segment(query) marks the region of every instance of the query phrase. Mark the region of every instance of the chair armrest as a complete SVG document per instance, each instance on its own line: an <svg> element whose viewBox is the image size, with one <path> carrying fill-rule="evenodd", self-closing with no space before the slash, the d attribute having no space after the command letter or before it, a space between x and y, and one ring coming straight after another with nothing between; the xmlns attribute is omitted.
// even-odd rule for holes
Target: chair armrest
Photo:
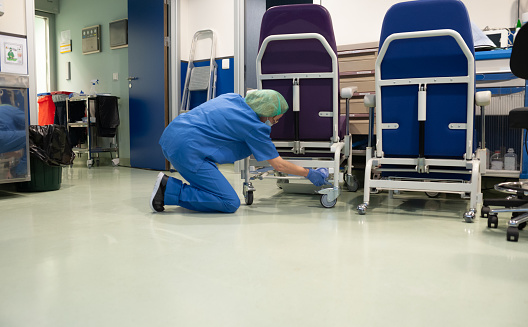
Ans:
<svg viewBox="0 0 528 327"><path fill-rule="evenodd" d="M346 99L350 99L357 90L357 87L353 86L354 87L350 87L342 88L341 90L340 97Z"/></svg>
<svg viewBox="0 0 528 327"><path fill-rule="evenodd" d="M480 91L475 94L475 101L477 106L486 106L490 104L491 100L491 92L489 91Z"/></svg>
<svg viewBox="0 0 528 327"><path fill-rule="evenodd" d="M368 108L375 108L376 106L376 96L373 94L366 94L364 98L364 106Z"/></svg>

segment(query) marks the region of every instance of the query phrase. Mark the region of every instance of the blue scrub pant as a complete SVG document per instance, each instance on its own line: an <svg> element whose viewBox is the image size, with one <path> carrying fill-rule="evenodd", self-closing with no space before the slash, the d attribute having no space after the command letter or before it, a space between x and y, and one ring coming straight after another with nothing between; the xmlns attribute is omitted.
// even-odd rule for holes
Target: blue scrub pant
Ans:
<svg viewBox="0 0 528 327"><path fill-rule="evenodd" d="M186 184L176 178L170 177L167 183L164 198L164 205L177 205L191 210L203 212L218 212L233 213L240 207L240 201L236 192L227 180L219 170L215 163L205 160L197 171L193 172L177 162L175 162L169 158L169 160L177 170L190 184Z"/></svg>

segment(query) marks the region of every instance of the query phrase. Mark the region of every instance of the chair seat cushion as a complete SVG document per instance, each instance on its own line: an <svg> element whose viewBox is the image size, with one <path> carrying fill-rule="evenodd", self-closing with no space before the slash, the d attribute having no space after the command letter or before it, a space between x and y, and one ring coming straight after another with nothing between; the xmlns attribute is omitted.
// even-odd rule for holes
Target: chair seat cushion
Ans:
<svg viewBox="0 0 528 327"><path fill-rule="evenodd" d="M528 129L528 107L524 107L522 108L518 108L514 109L509 112L509 127L511 128L515 128Z"/></svg>

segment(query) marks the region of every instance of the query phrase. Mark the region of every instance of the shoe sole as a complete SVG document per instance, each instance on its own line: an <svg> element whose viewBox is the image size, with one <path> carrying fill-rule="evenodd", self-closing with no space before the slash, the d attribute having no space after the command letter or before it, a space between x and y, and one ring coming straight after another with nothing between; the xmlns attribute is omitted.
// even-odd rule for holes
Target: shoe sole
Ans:
<svg viewBox="0 0 528 327"><path fill-rule="evenodd" d="M164 172L160 172L157 177L157 179L151 196L149 204L152 211L155 212L159 212L153 208L153 201L156 194L160 186L162 180L164 176Z"/></svg>

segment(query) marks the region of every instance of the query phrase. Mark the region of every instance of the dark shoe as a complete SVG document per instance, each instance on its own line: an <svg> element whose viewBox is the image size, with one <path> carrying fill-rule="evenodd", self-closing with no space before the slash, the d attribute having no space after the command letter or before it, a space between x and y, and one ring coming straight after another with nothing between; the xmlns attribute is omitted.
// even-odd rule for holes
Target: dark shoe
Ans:
<svg viewBox="0 0 528 327"><path fill-rule="evenodd" d="M157 178L151 198L150 202L150 206L153 212L160 212L164 211L164 196L165 190L169 177L162 172L160 172L157 177Z"/></svg>

